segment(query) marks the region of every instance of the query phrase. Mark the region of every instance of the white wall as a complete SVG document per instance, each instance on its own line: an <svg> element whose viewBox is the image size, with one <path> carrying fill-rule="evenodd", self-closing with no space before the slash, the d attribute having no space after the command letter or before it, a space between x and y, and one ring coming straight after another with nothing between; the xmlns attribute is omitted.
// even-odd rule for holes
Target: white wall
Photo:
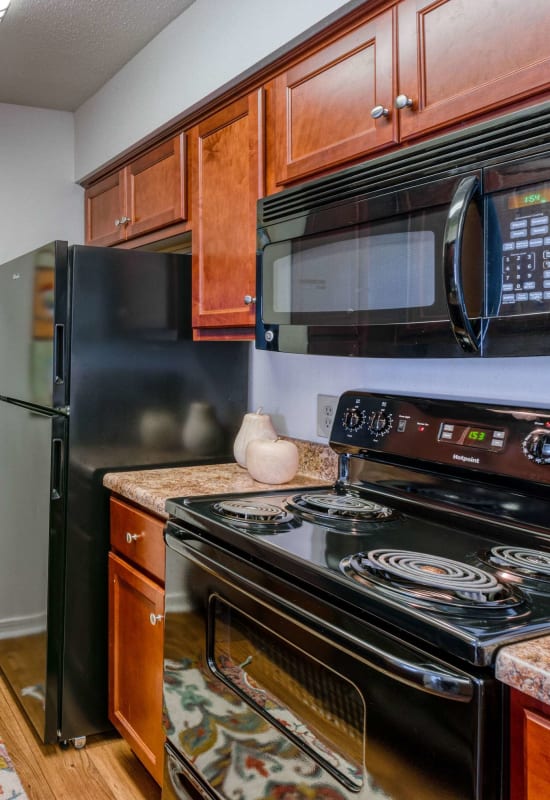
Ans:
<svg viewBox="0 0 550 800"><path fill-rule="evenodd" d="M78 243L83 241L83 190L74 183L74 119L71 113L4 104L0 104L0 215L1 225L0 248L0 263L36 248L56 238Z"/></svg>
<svg viewBox="0 0 550 800"><path fill-rule="evenodd" d="M76 174L81 176L89 173L154 130L267 57L290 40L331 13L343 13L358 2L344 3L340 0L232 0L197 0L194 4L169 26L76 113ZM322 441L316 434L316 397L318 393L337 395L349 388L507 402L531 405L550 405L550 358L473 360L420 360L356 359L264 353L252 349L250 408L262 407L273 415L279 432L306 439Z"/></svg>
<svg viewBox="0 0 550 800"><path fill-rule="evenodd" d="M78 179L85 176L170 120L178 116L227 83L233 80L335 11L342 13L358 5L361 0L259 0L197 0L166 28L95 95L75 112L76 130L75 168Z"/></svg>
<svg viewBox="0 0 550 800"><path fill-rule="evenodd" d="M338 395L348 389L364 388L371 391L472 400L488 401L496 403L550 407L550 357L483 359L363 359L280 354L253 350L252 367L251 410L263 406L264 412L272 414L277 432L309 440L322 442L327 440L317 436L316 429L317 394Z"/></svg>

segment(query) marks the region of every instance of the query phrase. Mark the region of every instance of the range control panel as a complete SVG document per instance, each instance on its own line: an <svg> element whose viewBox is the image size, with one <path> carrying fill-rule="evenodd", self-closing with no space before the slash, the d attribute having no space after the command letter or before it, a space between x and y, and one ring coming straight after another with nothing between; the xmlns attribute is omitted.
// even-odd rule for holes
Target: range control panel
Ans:
<svg viewBox="0 0 550 800"><path fill-rule="evenodd" d="M351 390L340 397L330 438L331 447L339 453L362 454L374 456L381 454L456 466L550 484L550 410L523 408L445 400L376 394L360 390Z"/></svg>

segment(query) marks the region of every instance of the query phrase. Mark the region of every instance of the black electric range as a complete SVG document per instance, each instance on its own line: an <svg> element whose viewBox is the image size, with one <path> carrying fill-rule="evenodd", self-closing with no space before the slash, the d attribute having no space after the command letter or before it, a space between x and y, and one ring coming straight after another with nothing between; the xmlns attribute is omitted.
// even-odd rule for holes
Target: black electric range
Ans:
<svg viewBox="0 0 550 800"><path fill-rule="evenodd" d="M165 507L177 524L181 524L311 593L354 617L366 620L481 668L492 664L499 646L550 632L550 411L349 391L340 398L329 445L339 454L339 474L333 486L256 493L171 499Z"/></svg>

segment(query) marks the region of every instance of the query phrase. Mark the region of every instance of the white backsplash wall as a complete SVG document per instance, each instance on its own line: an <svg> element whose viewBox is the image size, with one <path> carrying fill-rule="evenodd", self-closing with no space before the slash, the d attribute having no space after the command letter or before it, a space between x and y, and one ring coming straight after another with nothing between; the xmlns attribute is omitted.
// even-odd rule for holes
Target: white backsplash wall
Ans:
<svg viewBox="0 0 550 800"><path fill-rule="evenodd" d="M250 411L262 406L265 413L271 414L278 433L312 441L327 443L327 439L317 436L316 418L318 394L339 395L347 389L361 388L373 391L531 406L550 407L550 357L483 359L365 359L313 356L265 352L253 349L251 354L252 368L251 372Z"/></svg>

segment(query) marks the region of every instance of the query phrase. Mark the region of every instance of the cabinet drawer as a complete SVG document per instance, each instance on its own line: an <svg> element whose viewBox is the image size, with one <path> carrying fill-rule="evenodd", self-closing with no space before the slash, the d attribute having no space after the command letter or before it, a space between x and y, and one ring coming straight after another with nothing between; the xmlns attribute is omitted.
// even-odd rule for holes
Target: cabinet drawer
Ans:
<svg viewBox="0 0 550 800"><path fill-rule="evenodd" d="M126 504L112 497L110 503L110 526L111 548L137 566L147 571L151 576L164 583L165 575L165 548L163 536L164 522L136 508Z"/></svg>

